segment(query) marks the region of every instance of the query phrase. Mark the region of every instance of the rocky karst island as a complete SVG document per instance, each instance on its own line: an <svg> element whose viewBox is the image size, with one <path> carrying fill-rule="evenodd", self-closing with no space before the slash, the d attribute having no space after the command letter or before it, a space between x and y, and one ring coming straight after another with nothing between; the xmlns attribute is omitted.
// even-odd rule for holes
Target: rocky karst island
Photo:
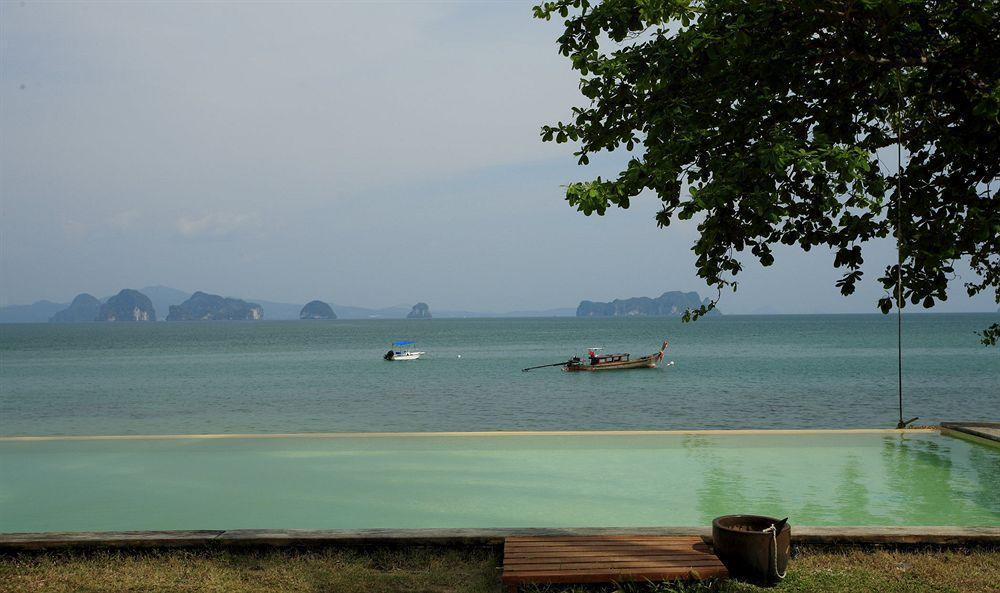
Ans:
<svg viewBox="0 0 1000 593"><path fill-rule="evenodd" d="M697 292L690 292L670 291L663 293L659 298L637 297L622 299L616 299L610 302L581 301L576 312L576 317L612 317L635 316L682 316L687 309L695 309L708 302L708 298L703 301ZM716 309L709 313L715 315L721 314Z"/></svg>
<svg viewBox="0 0 1000 593"><path fill-rule="evenodd" d="M71 323L94 322L97 318L101 308L101 303L99 299L87 293L81 293L76 296L68 307L58 312L48 320L53 323Z"/></svg>
<svg viewBox="0 0 1000 593"><path fill-rule="evenodd" d="M336 319L337 317L331 306L327 303L319 300L313 300L305 305L301 310L299 316L299 320L321 320Z"/></svg>
<svg viewBox="0 0 1000 593"><path fill-rule="evenodd" d="M166 321L201 321L224 320L259 320L263 318L263 310L260 305L233 298L229 298L198 291L194 293L191 297L179 305L171 305Z"/></svg>
<svg viewBox="0 0 1000 593"><path fill-rule="evenodd" d="M151 301L147 296L137 290L129 289L123 289L116 295L108 299L99 309L95 321L122 322L141 322L156 321L156 313Z"/></svg>
<svg viewBox="0 0 1000 593"><path fill-rule="evenodd" d="M428 319L432 318L428 304L423 302L416 303L406 317L408 319Z"/></svg>

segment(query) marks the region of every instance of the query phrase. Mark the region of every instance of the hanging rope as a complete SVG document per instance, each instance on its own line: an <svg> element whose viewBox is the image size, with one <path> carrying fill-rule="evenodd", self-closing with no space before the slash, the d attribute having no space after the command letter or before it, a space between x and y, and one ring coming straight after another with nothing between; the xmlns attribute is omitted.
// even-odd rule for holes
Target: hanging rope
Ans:
<svg viewBox="0 0 1000 593"><path fill-rule="evenodd" d="M917 417L904 421L903 414L903 383L902 360L902 323L903 289L902 268L904 260L902 252L902 231L903 190L901 105L903 94L901 83L901 74L897 72L897 82L899 93L899 99L893 124L897 147L897 176L896 217L895 234L897 245L897 276L896 297L897 319L897 355L898 377L898 411L899 415L897 429L904 429L908 425L918 419Z"/></svg>
<svg viewBox="0 0 1000 593"><path fill-rule="evenodd" d="M897 296L896 300L897 312L897 351L898 373L898 396L899 418L897 428L905 428L906 424L903 419L903 387L902 364L902 346L901 342L902 324L902 272L903 258L901 249L902 237L901 223L902 219L903 193L901 155L901 145L899 113L897 109L896 126L897 152L897 212L896 229L897 251Z"/></svg>
<svg viewBox="0 0 1000 593"><path fill-rule="evenodd" d="M782 572L778 572L778 548L777 539L778 531L775 524L771 524L771 526L763 530L764 533L771 533L772 537L772 541L771 554L773 574L779 580L783 580L787 573L787 565L786 567L786 571Z"/></svg>

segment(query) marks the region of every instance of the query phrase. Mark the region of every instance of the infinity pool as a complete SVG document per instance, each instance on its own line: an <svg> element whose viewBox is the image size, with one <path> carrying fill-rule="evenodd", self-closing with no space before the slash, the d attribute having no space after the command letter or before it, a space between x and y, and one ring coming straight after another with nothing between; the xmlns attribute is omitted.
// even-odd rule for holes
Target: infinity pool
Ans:
<svg viewBox="0 0 1000 593"><path fill-rule="evenodd" d="M365 528L706 525L718 514L757 513L785 517L801 525L1000 525L1000 449L928 432L880 433L732 434L609 434L460 436L358 436L104 440L0 441L0 532L39 531L280 528Z"/></svg>

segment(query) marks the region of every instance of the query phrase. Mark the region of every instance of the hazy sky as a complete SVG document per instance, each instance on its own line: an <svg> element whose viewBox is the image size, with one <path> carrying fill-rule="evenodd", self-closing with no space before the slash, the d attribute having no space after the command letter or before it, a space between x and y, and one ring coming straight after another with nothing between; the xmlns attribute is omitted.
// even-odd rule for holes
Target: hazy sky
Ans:
<svg viewBox="0 0 1000 593"><path fill-rule="evenodd" d="M46 299L67 301L82 290L102 297L123 288L157 284L251 298L297 302L320 298L340 304L382 306L426 300L433 308L496 311L573 306L580 300L658 294L668 289L711 293L695 276L690 248L696 231L691 223L664 230L655 227L656 198L636 200L632 209L587 219L564 204L561 183L614 172L613 162L578 168L566 145L542 144L538 127L564 117L579 100L575 75L555 48L560 24L531 19L531 2L337 3L263 4L1 2L0 7L0 191L0 305ZM723 296L723 311L870 312L882 292L871 278L852 299L838 296L832 253L783 250L770 270L748 264L737 293ZM958 287L942 311L996 310L989 296L970 301ZM873 273L893 257L890 244L869 249Z"/></svg>

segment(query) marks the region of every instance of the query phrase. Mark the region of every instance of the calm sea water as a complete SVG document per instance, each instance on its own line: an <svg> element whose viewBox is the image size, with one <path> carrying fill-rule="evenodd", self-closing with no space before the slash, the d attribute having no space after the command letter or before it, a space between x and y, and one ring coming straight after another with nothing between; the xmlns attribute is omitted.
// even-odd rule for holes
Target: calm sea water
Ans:
<svg viewBox="0 0 1000 593"><path fill-rule="evenodd" d="M878 315L834 316L723 316L686 324L672 318L400 320L306 322L0 325L0 435L17 435L512 430L891 427L896 423L895 318ZM973 332L996 320L996 315L920 314L904 318L905 413L925 423L959 419L998 420L1000 415L1000 351L981 346ZM670 338L669 368L611 373L565 373L555 368L522 373L521 367L559 361L593 346L640 355L655 351L663 337ZM393 339L415 339L428 354L420 361L388 363L380 359Z"/></svg>

